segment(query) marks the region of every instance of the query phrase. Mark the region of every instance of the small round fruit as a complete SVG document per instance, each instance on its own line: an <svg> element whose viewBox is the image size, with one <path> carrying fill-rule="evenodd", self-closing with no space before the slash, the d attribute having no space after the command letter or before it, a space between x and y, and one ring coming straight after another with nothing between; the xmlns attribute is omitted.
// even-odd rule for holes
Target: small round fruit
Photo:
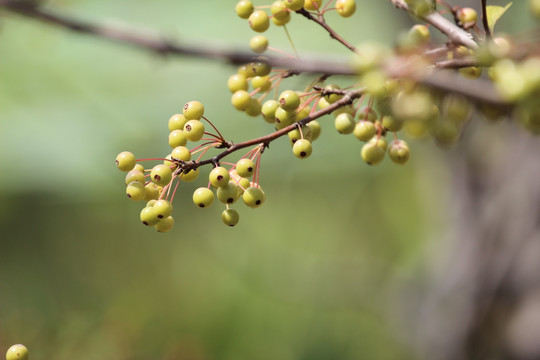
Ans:
<svg viewBox="0 0 540 360"><path fill-rule="evenodd" d="M239 178L241 179L237 179L237 182L239 193L241 196L245 190L251 186L250 180L246 178Z"/></svg>
<svg viewBox="0 0 540 360"><path fill-rule="evenodd" d="M247 206L252 208L256 208L260 206L264 203L265 199L265 195L263 191L259 187L255 187L251 186L251 187L247 188L242 195L242 198L244 202Z"/></svg>
<svg viewBox="0 0 540 360"><path fill-rule="evenodd" d="M153 204L153 208L155 212L155 214L158 219L162 219L167 217L172 213L173 209L173 207L169 200L161 199L159 200L158 200Z"/></svg>
<svg viewBox="0 0 540 360"><path fill-rule="evenodd" d="M233 209L229 208L225 210L222 213L221 217L224 224L231 227L235 226L239 221L239 215L237 211Z"/></svg>
<svg viewBox="0 0 540 360"><path fill-rule="evenodd" d="M382 119L382 126L387 130L391 132L396 132L401 130L403 126L403 121L399 120L395 117L394 116L384 115Z"/></svg>
<svg viewBox="0 0 540 360"><path fill-rule="evenodd" d="M303 159L307 158L311 155L312 151L312 146L311 142L305 139L299 139L294 143L293 148L293 152L295 156L301 159Z"/></svg>
<svg viewBox="0 0 540 360"><path fill-rule="evenodd" d="M390 143L388 149L388 153L390 158L394 163L401 164L405 164L409 160L410 154L410 150L406 142L402 140L395 140Z"/></svg>
<svg viewBox="0 0 540 360"><path fill-rule="evenodd" d="M229 89L232 93L234 93L240 90L244 90L244 91L248 89L248 84L247 80L245 76L241 74L234 74L229 77L227 84Z"/></svg>
<svg viewBox="0 0 540 360"><path fill-rule="evenodd" d="M367 141L371 139L375 134L376 133L376 129L374 123L370 121L366 120L361 120L356 123L353 133L355 137L362 141Z"/></svg>
<svg viewBox="0 0 540 360"><path fill-rule="evenodd" d="M277 18L279 17L274 16L271 18L273 23L277 26L283 26L287 24L290 20L290 13L288 12L285 13L287 14L283 17Z"/></svg>
<svg viewBox="0 0 540 360"><path fill-rule="evenodd" d="M361 154L362 159L369 165L375 165L379 163L383 160L385 153L385 151L380 147L375 144L368 142L362 147Z"/></svg>
<svg viewBox="0 0 540 360"><path fill-rule="evenodd" d="M341 99L343 96L342 94L330 93L329 93L324 96L324 97L327 101L330 105L331 104ZM325 87L325 90L339 90L340 88L338 85L334 84L330 84Z"/></svg>
<svg viewBox="0 0 540 360"><path fill-rule="evenodd" d="M209 176L209 180L211 184L215 187L222 187L227 185L230 179L230 175L227 169L223 167L219 166L217 167L216 167L210 172Z"/></svg>
<svg viewBox="0 0 540 360"><path fill-rule="evenodd" d="M155 229L159 232L166 233L164 232L169 232L174 226L174 219L172 216L168 216L160 221L155 225Z"/></svg>
<svg viewBox="0 0 540 360"><path fill-rule="evenodd" d="M340 113L335 119L335 124L334 124L337 131L341 134L348 134L352 133L355 127L355 122L353 116L347 113Z"/></svg>
<svg viewBox="0 0 540 360"><path fill-rule="evenodd" d="M170 183L172 179L172 172L168 165L160 164L158 165L157 165L152 168L150 178L152 182L159 186L164 186Z"/></svg>
<svg viewBox="0 0 540 360"><path fill-rule="evenodd" d="M235 9L236 12L239 17L247 20L254 10L254 7L252 1L246 0L241 0L236 4Z"/></svg>
<svg viewBox="0 0 540 360"><path fill-rule="evenodd" d="M124 151L120 153L119 153L117 157L116 158L116 162L117 168L123 171L127 172L133 169L136 164L136 160L134 154L128 151Z"/></svg>
<svg viewBox="0 0 540 360"><path fill-rule="evenodd" d="M132 181L134 182L129 183L126 188L126 194L129 199L136 201L143 200L145 196L145 188L143 184L137 181Z"/></svg>
<svg viewBox="0 0 540 360"><path fill-rule="evenodd" d="M457 11L456 16L461 26L463 26L466 30L475 26L478 18L477 12L473 8L465 7L466 8L462 8Z"/></svg>
<svg viewBox="0 0 540 360"><path fill-rule="evenodd" d="M171 147L174 148L178 146L184 146L187 144L187 140L184 131L179 129L175 129L169 133L168 142Z"/></svg>
<svg viewBox="0 0 540 360"><path fill-rule="evenodd" d="M320 9L322 4L322 0L305 0L304 3L304 8L307 10L313 11L318 10Z"/></svg>
<svg viewBox="0 0 540 360"><path fill-rule="evenodd" d="M279 106L279 103L275 100L266 100L262 106L261 111L265 121L269 123L274 123L275 121L275 114L276 110Z"/></svg>
<svg viewBox="0 0 540 360"><path fill-rule="evenodd" d="M198 101L191 101L187 103L186 103L183 108L183 114L187 120L198 120L203 116L204 112L204 107L202 103Z"/></svg>
<svg viewBox="0 0 540 360"><path fill-rule="evenodd" d="M250 105L251 97L247 91L243 90L238 90L232 95L231 100L232 105L238 110L243 111L245 111L249 106Z"/></svg>
<svg viewBox="0 0 540 360"><path fill-rule="evenodd" d="M186 122L188 121L183 114L173 114L175 115L171 116L168 122L168 127L171 132L175 130L182 130Z"/></svg>
<svg viewBox="0 0 540 360"><path fill-rule="evenodd" d="M290 16L289 11L286 6L284 2L284 1L279 0L272 3L270 10L272 14L272 19L285 20L286 20L290 19Z"/></svg>
<svg viewBox="0 0 540 360"><path fill-rule="evenodd" d="M6 360L27 360L28 358L28 350L24 345L20 344L15 344L17 345L12 345L8 350L6 354Z"/></svg>
<svg viewBox="0 0 540 360"><path fill-rule="evenodd" d="M194 193L193 194L193 201L195 205L201 208L204 208L209 206L213 203L214 199L214 194L210 189L203 187L199 187L201 188L196 189Z"/></svg>
<svg viewBox="0 0 540 360"><path fill-rule="evenodd" d="M257 35L253 37L252 37L249 42L249 46L252 51L256 53L261 53L265 52L267 48L269 43L267 37L266 37L262 35Z"/></svg>
<svg viewBox="0 0 540 360"><path fill-rule="evenodd" d="M319 138L319 137L321 133L321 127L319 122L315 120L311 121L310 121L307 126L310 128L311 132L311 141L314 141Z"/></svg>
<svg viewBox="0 0 540 360"><path fill-rule="evenodd" d="M204 125L201 121L197 120L190 120L185 124L184 129L184 134L187 139L188 140L194 142L201 140L204 134L205 129Z"/></svg>
<svg viewBox="0 0 540 360"><path fill-rule="evenodd" d="M529 8L533 14L536 18L540 19L540 0L529 0Z"/></svg>
<svg viewBox="0 0 540 360"><path fill-rule="evenodd" d="M248 20L249 25L254 31L258 32L262 32L266 31L269 27L269 18L268 14L264 11L260 10L256 11L254 11L249 17L249 22Z"/></svg>
<svg viewBox="0 0 540 360"><path fill-rule="evenodd" d="M183 146L178 146L173 149L171 153L171 158L178 160L185 161L189 161L191 158L191 153L187 147Z"/></svg>
<svg viewBox="0 0 540 360"><path fill-rule="evenodd" d="M356 4L354 0L337 0L336 3L335 7L338 13L343 17L349 17L353 15L356 9Z"/></svg>
<svg viewBox="0 0 540 360"><path fill-rule="evenodd" d="M194 170L192 169L187 172L188 173L183 173L181 177L181 181L186 182L191 182L198 178L199 172L199 168L198 168Z"/></svg>
<svg viewBox="0 0 540 360"><path fill-rule="evenodd" d="M145 190L144 200L150 202L148 201L156 200L158 199L160 194L161 194L160 189L157 185L152 182L150 182L144 186Z"/></svg>
<svg viewBox="0 0 540 360"><path fill-rule="evenodd" d="M297 141L303 138L307 140L312 141L312 135L311 128L307 125L300 128L296 127L293 131L292 129L288 134L289 139L292 145Z"/></svg>
<svg viewBox="0 0 540 360"><path fill-rule="evenodd" d="M230 181L227 185L223 187L219 187L217 190L217 196L219 200L223 203L228 204L232 204L237 201L238 197L239 199L240 193L239 187L234 181Z"/></svg>
<svg viewBox="0 0 540 360"><path fill-rule="evenodd" d="M278 101L281 108L287 111L292 111L296 109L300 104L300 98L296 91L290 90L284 90L280 95Z"/></svg>
<svg viewBox="0 0 540 360"><path fill-rule="evenodd" d="M135 181L141 182L143 185L145 182L145 178L144 173L138 170L131 170L126 174L125 183L127 185L132 182Z"/></svg>
<svg viewBox="0 0 540 360"><path fill-rule="evenodd" d="M271 87L272 83L269 76L265 76L256 76L251 79L251 82L253 89L259 89L259 91L263 92L267 90Z"/></svg>
<svg viewBox="0 0 540 360"><path fill-rule="evenodd" d="M287 8L293 11L297 11L303 8L304 4L304 0L283 0L284 3Z"/></svg>
<svg viewBox="0 0 540 360"><path fill-rule="evenodd" d="M296 121L297 117L297 115L296 111L288 111L280 107L278 107L275 112L275 122L279 124L281 124L281 128L289 125Z"/></svg>
<svg viewBox="0 0 540 360"><path fill-rule="evenodd" d="M140 217L141 222L145 225L148 226L154 226L161 220L157 217L155 209L151 206L147 206L141 210Z"/></svg>
<svg viewBox="0 0 540 360"><path fill-rule="evenodd" d="M255 164L252 160L247 158L244 158L239 160L236 164L236 168L237 174L241 177L248 178L252 176L254 172L255 168Z"/></svg>
<svg viewBox="0 0 540 360"><path fill-rule="evenodd" d="M381 136L373 136L368 142L378 146L379 147L384 151L386 151L388 144L388 143L385 137Z"/></svg>
<svg viewBox="0 0 540 360"><path fill-rule="evenodd" d="M245 110L246 115L254 117L259 116L261 113L261 107L262 107L260 102L259 99L255 98L251 98L248 106Z"/></svg>

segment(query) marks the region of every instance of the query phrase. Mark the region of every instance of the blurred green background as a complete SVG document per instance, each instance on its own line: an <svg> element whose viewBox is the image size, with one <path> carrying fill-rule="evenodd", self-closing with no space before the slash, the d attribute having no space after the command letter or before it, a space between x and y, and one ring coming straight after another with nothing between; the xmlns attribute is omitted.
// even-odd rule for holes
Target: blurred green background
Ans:
<svg viewBox="0 0 540 360"><path fill-rule="evenodd" d="M191 193L205 181L182 185L174 202L176 227L168 234L160 234L139 224L140 205L124 198L124 175L113 166L118 152L130 149L140 158L162 156L168 152L167 120L189 100L198 99L206 105L206 114L228 139L237 142L269 133L272 127L260 119L249 118L231 108L225 80L236 70L226 65L201 59L165 58L92 37L83 36L3 12L1 16L0 45L0 352L17 342L29 346L32 359L281 359L406 359L412 356L392 316L396 288L413 281L426 239L436 239L445 232L446 174L440 151L430 143L412 143L413 160L403 167L386 162L377 167L369 167L360 160L360 142L334 132L331 118L321 121L324 131L309 160L296 160L284 139L275 142L263 156L261 182L268 198L264 206L256 210L236 205L242 219L236 228L228 228L220 222L221 205L202 210L191 204ZM234 14L235 1L160 1L50 0L47 7L85 20L124 24L156 30L187 43L244 49L252 34L246 22ZM398 29L406 28L412 20L383 1L357 1L360 10L347 21L330 14L327 21L353 44L369 39L391 43ZM288 29L300 53L346 54L345 49L304 19L295 15ZM283 30L274 27L267 33L272 46L291 51ZM304 87L310 79L299 76L283 82L285 87Z"/></svg>

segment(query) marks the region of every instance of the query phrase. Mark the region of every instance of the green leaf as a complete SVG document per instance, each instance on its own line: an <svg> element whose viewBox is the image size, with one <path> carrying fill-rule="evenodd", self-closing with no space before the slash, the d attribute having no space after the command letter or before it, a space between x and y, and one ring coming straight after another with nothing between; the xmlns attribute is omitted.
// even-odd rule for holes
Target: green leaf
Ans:
<svg viewBox="0 0 540 360"><path fill-rule="evenodd" d="M486 6L486 11L487 15L488 25L492 33L496 23L501 17L510 7L512 5L512 1L505 6L504 7L500 6Z"/></svg>

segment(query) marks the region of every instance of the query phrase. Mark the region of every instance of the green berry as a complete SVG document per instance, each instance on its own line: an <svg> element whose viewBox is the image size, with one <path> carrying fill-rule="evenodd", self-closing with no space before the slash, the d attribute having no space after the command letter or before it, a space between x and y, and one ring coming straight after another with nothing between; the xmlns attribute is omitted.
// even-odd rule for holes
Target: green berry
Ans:
<svg viewBox="0 0 540 360"><path fill-rule="evenodd" d="M279 107L279 103L275 100L266 100L262 106L261 111L261 112L265 121L269 123L274 123L275 121L275 115L276 111Z"/></svg>
<svg viewBox="0 0 540 360"><path fill-rule="evenodd" d="M132 181L134 182L129 183L126 188L126 194L129 199L136 201L143 200L145 196L145 188L143 184L137 181Z"/></svg>
<svg viewBox="0 0 540 360"><path fill-rule="evenodd" d="M145 225L148 226L153 226L157 224L160 220L157 216L156 212L153 206L147 206L141 210L140 217L141 222Z"/></svg>
<svg viewBox="0 0 540 360"><path fill-rule="evenodd" d="M293 11L297 11L303 8L304 4L304 0L283 0L284 3L287 8Z"/></svg>
<svg viewBox="0 0 540 360"><path fill-rule="evenodd" d="M278 107L275 112L275 122L279 124L281 124L280 128L287 126L291 124L296 121L297 117L297 113L293 110L294 111L288 111L280 107Z"/></svg>
<svg viewBox="0 0 540 360"><path fill-rule="evenodd" d="M155 202L153 206L154 211L157 218L162 219L167 217L172 214L173 208L173 207L169 200L161 199Z"/></svg>
<svg viewBox="0 0 540 360"><path fill-rule="evenodd" d="M327 100L328 104L331 104L341 99L344 96L341 94L329 93L324 96L324 98ZM334 84L330 84L326 86L325 85L325 90L339 90L340 88L338 85Z"/></svg>
<svg viewBox="0 0 540 360"><path fill-rule="evenodd" d="M244 202L247 206L252 208L256 208L260 206L264 203L266 197L265 196L264 192L259 187L255 187L251 186L251 187L247 188L242 195L242 198Z"/></svg>
<svg viewBox="0 0 540 360"><path fill-rule="evenodd" d="M191 182L195 180L198 177L199 173L199 168L198 168L194 170L192 169L187 172L182 174L181 181L186 182Z"/></svg>
<svg viewBox="0 0 540 360"><path fill-rule="evenodd" d="M6 354L6 360L27 360L29 355L28 354L28 350L24 345L20 344L16 344L16 345L11 346L8 350Z"/></svg>
<svg viewBox="0 0 540 360"><path fill-rule="evenodd" d="M341 134L348 134L352 133L355 127L355 122L353 116L347 113L340 113L335 119L335 120L334 124L337 131Z"/></svg>
<svg viewBox="0 0 540 360"><path fill-rule="evenodd" d="M310 121L307 126L310 128L311 132L311 141L314 141L319 138L319 137L321 133L321 127L319 122L315 120L311 121Z"/></svg>
<svg viewBox="0 0 540 360"><path fill-rule="evenodd" d="M276 19L289 21L290 17L289 11L287 8L284 2L285 1L275 1L271 6L270 10L272 14L272 19Z"/></svg>
<svg viewBox="0 0 540 360"><path fill-rule="evenodd" d="M254 31L259 32L263 32L267 30L269 26L269 19L268 15L265 11L259 10L258 11L254 11L249 17L248 21L249 25Z"/></svg>
<svg viewBox="0 0 540 360"><path fill-rule="evenodd" d="M187 120L183 114L176 114L172 116L171 116L168 122L168 127L171 132L175 130L182 130Z"/></svg>
<svg viewBox="0 0 540 360"><path fill-rule="evenodd" d="M234 226L239 222L239 215L237 211L233 209L229 208L222 212L222 220L225 225L233 227Z"/></svg>
<svg viewBox="0 0 540 360"><path fill-rule="evenodd" d="M399 120L393 116L385 115L382 119L382 126L387 130L392 132L396 132L402 129L403 125L403 121Z"/></svg>
<svg viewBox="0 0 540 360"><path fill-rule="evenodd" d="M304 3L304 7L306 10L313 11L318 10L321 8L322 4L322 0L305 0Z"/></svg>
<svg viewBox="0 0 540 360"><path fill-rule="evenodd" d="M423 46L429 43L430 39L430 32L426 25L417 24L412 26L407 35L408 43L414 46Z"/></svg>
<svg viewBox="0 0 540 360"><path fill-rule="evenodd" d="M356 9L356 4L354 0L337 0L336 3L335 7L339 15L343 17L349 17L353 15Z"/></svg>
<svg viewBox="0 0 540 360"><path fill-rule="evenodd" d="M261 104L259 100L255 98L251 98L248 106L245 111L246 114L253 117L258 116L261 114Z"/></svg>
<svg viewBox="0 0 540 360"><path fill-rule="evenodd" d="M254 7L252 1L245 0L241 0L236 4L235 9L236 12L239 17L247 20L254 10Z"/></svg>
<svg viewBox="0 0 540 360"><path fill-rule="evenodd" d="M405 0L406 3L409 7L409 11L413 13L415 15L419 17L423 17L428 15L434 11L435 9L435 1L433 0Z"/></svg>
<svg viewBox="0 0 540 360"><path fill-rule="evenodd" d="M292 146L296 141L297 141L303 138L310 141L313 139L312 134L311 128L307 125L303 126L299 129L298 127L288 133L289 140L290 140Z"/></svg>
<svg viewBox="0 0 540 360"><path fill-rule="evenodd" d="M255 170L255 164L252 160L247 158L243 158L238 161L235 168L239 176L244 178L248 178L252 176Z"/></svg>
<svg viewBox="0 0 540 360"><path fill-rule="evenodd" d="M267 90L271 87L272 83L269 76L267 75L265 76L256 76L251 79L251 83L253 88L255 89L259 89L259 91L263 92Z"/></svg>
<svg viewBox="0 0 540 360"><path fill-rule="evenodd" d="M178 160L185 161L189 161L191 158L191 153L187 147L183 146L179 146L174 148L170 155L171 155L171 158Z"/></svg>
<svg viewBox="0 0 540 360"><path fill-rule="evenodd" d="M219 200L223 203L228 204L232 204L236 202L240 195L239 187L234 181L230 181L225 185L227 186L219 187L217 190L217 196Z"/></svg>
<svg viewBox="0 0 540 360"><path fill-rule="evenodd" d="M158 164L152 168L150 178L152 182L159 186L164 186L170 183L172 179L172 172L169 166L162 164Z"/></svg>
<svg viewBox="0 0 540 360"><path fill-rule="evenodd" d="M250 105L251 97L247 91L243 90L238 90L232 95L231 100L232 105L238 110L243 111L245 111L249 106Z"/></svg>
<svg viewBox="0 0 540 360"><path fill-rule="evenodd" d="M353 133L355 137L362 141L367 141L371 139L376 133L376 129L374 123L370 121L366 120L361 120L356 123Z"/></svg>
<svg viewBox="0 0 540 360"><path fill-rule="evenodd" d="M287 14L283 17L279 17L281 18L275 17L275 16L271 18L273 23L277 26L283 26L290 22L290 13L288 12L285 13Z"/></svg>
<svg viewBox="0 0 540 360"><path fill-rule="evenodd" d="M201 208L204 208L209 206L213 203L214 199L214 194L210 189L203 187L199 187L201 188L196 189L194 193L193 194L193 201L195 205Z"/></svg>
<svg viewBox="0 0 540 360"><path fill-rule="evenodd" d="M261 53L265 52L267 48L269 43L267 38L265 36L261 35L256 35L250 39L249 46L252 51L256 53Z"/></svg>
<svg viewBox="0 0 540 360"><path fill-rule="evenodd" d="M307 158L311 155L312 151L312 145L310 141L305 139L298 139L294 144L292 149L295 156L301 159L303 159Z"/></svg>
<svg viewBox="0 0 540 360"><path fill-rule="evenodd" d="M190 120L185 124L184 129L184 134L187 139L188 140L194 142L201 140L204 135L205 129L204 125L201 121L197 120Z"/></svg>
<svg viewBox="0 0 540 360"><path fill-rule="evenodd" d="M173 228L174 224L174 220L172 216L169 216L161 220L155 225L155 229L159 232L160 232L164 233L169 231Z"/></svg>
<svg viewBox="0 0 540 360"><path fill-rule="evenodd" d="M150 202L148 201L156 200L158 199L160 194L161 194L160 188L155 184L152 182L150 182L144 186L145 190L144 200Z"/></svg>
<svg viewBox="0 0 540 360"><path fill-rule="evenodd" d="M184 146L187 144L187 140L184 131L179 129L175 129L169 133L168 142L171 147L174 148L178 146Z"/></svg>
<svg viewBox="0 0 540 360"><path fill-rule="evenodd" d="M132 182L135 181L137 181L143 184L145 183L145 178L144 173L138 170L131 170L126 174L125 183L127 185Z"/></svg>
<svg viewBox="0 0 540 360"><path fill-rule="evenodd" d="M234 74L229 77L227 85L228 85L229 90L233 93L240 90L244 90L244 91L248 89L248 84L247 80L245 76L241 74Z"/></svg>
<svg viewBox="0 0 540 360"><path fill-rule="evenodd" d="M474 27L476 24L478 17L476 10L473 9L468 7L466 7L458 10L456 14L457 20L458 18L459 23L463 28L468 29Z"/></svg>
<svg viewBox="0 0 540 360"><path fill-rule="evenodd" d="M379 146L368 141L362 148L361 152L361 156L364 161L369 165L375 165L379 163L383 160L385 154L385 150L384 150Z"/></svg>
<svg viewBox="0 0 540 360"><path fill-rule="evenodd" d="M183 114L187 120L199 120L204 114L204 107L202 103L198 101L191 101L187 103L186 103L183 108Z"/></svg>
<svg viewBox="0 0 540 360"><path fill-rule="evenodd" d="M136 164L136 160L134 155L133 154L133 153L126 151L122 151L124 152L119 153L117 157L116 158L116 162L117 168L121 170L126 172L132 170Z"/></svg>
<svg viewBox="0 0 540 360"><path fill-rule="evenodd" d="M296 91L290 90L286 90L281 93L278 100L279 106L283 109L287 111L292 111L296 109L300 104L300 98Z"/></svg>
<svg viewBox="0 0 540 360"><path fill-rule="evenodd" d="M402 140L395 140L390 143L388 149L388 153L390 158L393 162L398 164L402 164L406 163L409 159L410 155L410 151L408 146L406 142Z"/></svg>
<svg viewBox="0 0 540 360"><path fill-rule="evenodd" d="M132 170L136 170L140 171L144 173L144 168L142 164L138 163L137 163Z"/></svg>
<svg viewBox="0 0 540 360"><path fill-rule="evenodd" d="M386 138L383 136L373 136L369 141L369 143L376 145L382 149L384 151L386 151L388 144Z"/></svg>
<svg viewBox="0 0 540 360"><path fill-rule="evenodd" d="M227 185L230 179L230 175L228 170L224 167L218 166L219 167L216 167L210 172L209 176L209 180L211 184L215 187L222 187Z"/></svg>
<svg viewBox="0 0 540 360"><path fill-rule="evenodd" d="M540 19L540 0L529 0L529 8L533 14L536 18Z"/></svg>

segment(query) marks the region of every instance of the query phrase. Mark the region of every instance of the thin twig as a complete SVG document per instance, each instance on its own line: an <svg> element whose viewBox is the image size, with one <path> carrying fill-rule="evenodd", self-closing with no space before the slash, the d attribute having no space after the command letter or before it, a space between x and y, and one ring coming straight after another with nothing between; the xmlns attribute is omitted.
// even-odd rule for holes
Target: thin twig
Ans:
<svg viewBox="0 0 540 360"><path fill-rule="evenodd" d="M491 31L489 27L488 19L487 14L487 0L482 0L482 18L484 30L485 30L486 38L488 38L488 39L492 37Z"/></svg>

